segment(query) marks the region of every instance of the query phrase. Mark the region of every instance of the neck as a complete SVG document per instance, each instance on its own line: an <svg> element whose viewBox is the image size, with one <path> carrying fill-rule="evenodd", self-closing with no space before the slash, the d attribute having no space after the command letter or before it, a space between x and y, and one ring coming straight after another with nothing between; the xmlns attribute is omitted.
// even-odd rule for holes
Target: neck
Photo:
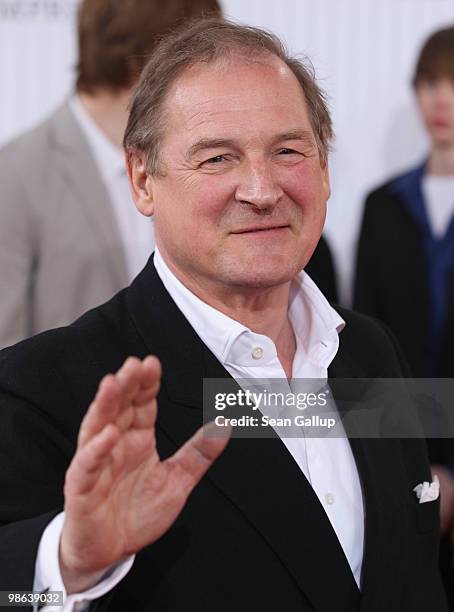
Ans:
<svg viewBox="0 0 454 612"><path fill-rule="evenodd" d="M209 300L207 295L199 294L189 287L193 292L210 305L233 319L238 321L256 333L268 336L275 344L278 357L288 379L292 378L293 362L296 350L296 341L292 325L288 316L289 291L290 283L272 288L260 289L255 288L249 291L231 292L222 296L214 296L211 292Z"/></svg>
<svg viewBox="0 0 454 612"><path fill-rule="evenodd" d="M181 272L170 262L166 261L167 265L176 277L194 294L200 299L212 307L247 327L255 333L265 335L274 342L279 359L288 378L291 379L293 361L296 350L296 341L292 326L288 316L290 281L276 286L263 288L249 287L238 288L221 286L214 289L210 286L205 286L201 281Z"/></svg>
<svg viewBox="0 0 454 612"><path fill-rule="evenodd" d="M428 163L428 174L442 176L454 175L454 146L450 147L446 146L447 147L437 146L439 147L434 147L430 155Z"/></svg>
<svg viewBox="0 0 454 612"><path fill-rule="evenodd" d="M123 135L126 127L128 116L128 106L131 94L131 89L127 88L119 91L114 91L105 89L97 90L91 94L83 92L77 92L81 104L107 138L118 148L122 148Z"/></svg>

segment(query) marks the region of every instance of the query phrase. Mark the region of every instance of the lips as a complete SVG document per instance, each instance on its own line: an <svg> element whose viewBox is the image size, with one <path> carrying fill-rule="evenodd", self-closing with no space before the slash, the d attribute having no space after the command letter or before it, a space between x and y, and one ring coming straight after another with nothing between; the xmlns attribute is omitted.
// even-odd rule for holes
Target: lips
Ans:
<svg viewBox="0 0 454 612"><path fill-rule="evenodd" d="M431 121L431 125L435 128L444 128L449 127L450 123L449 121L441 118L435 118Z"/></svg>
<svg viewBox="0 0 454 612"><path fill-rule="evenodd" d="M231 232L233 234L244 234L260 232L265 232L274 230L278 230L290 227L288 224L280 224L282 225L264 226L253 226L239 230Z"/></svg>

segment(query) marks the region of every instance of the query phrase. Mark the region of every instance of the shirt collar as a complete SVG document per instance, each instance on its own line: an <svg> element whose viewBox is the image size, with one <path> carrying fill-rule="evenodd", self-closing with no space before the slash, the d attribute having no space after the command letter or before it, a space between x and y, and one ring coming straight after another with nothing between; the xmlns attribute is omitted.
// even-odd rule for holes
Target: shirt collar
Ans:
<svg viewBox="0 0 454 612"><path fill-rule="evenodd" d="M251 356L251 342L264 346L270 358L276 357L276 350L273 342L268 337L255 333L239 322L232 319L201 300L184 286L169 269L157 248L154 255L154 265L164 285L172 298L201 339L222 364L231 363L240 364L245 361L244 365L252 366L257 363ZM304 351L306 358L326 368L334 357L338 348L338 334L346 323L330 305L322 293L306 273L302 270L292 282L289 301L289 316L300 348ZM265 365L262 360L260 366Z"/></svg>
<svg viewBox="0 0 454 612"><path fill-rule="evenodd" d="M306 272L302 271L294 278L291 287L289 302L289 317L293 327L297 342L301 343L301 348L308 359L321 366L326 367L330 364L338 349L339 342L338 335L345 326L345 322L327 300L323 294Z"/></svg>
<svg viewBox="0 0 454 612"><path fill-rule="evenodd" d="M104 181L107 181L125 173L125 168L123 152L110 141L100 129L96 123L83 106L78 96L74 95L69 101L70 108L79 126L87 140L94 156L101 175Z"/></svg>
<svg viewBox="0 0 454 612"><path fill-rule="evenodd" d="M225 363L225 359L229 352L232 344L241 334L249 330L245 326L217 310L203 301L185 287L170 270L156 246L154 256L154 265L165 287L172 298L201 339L222 363Z"/></svg>

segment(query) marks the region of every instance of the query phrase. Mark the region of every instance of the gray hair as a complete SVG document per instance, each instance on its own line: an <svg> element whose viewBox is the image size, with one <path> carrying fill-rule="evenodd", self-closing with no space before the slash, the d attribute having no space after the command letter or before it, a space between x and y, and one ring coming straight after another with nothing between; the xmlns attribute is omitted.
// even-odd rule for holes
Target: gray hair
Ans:
<svg viewBox="0 0 454 612"><path fill-rule="evenodd" d="M160 173L159 153L161 140L165 129L165 120L163 110L165 99L172 85L185 70L197 64L209 64L238 54L249 59L263 58L264 55L271 54L282 60L290 69L298 80L303 91L308 108L310 121L315 137L321 163L326 165L333 133L332 124L326 101L326 96L316 83L314 70L309 61L302 61L290 56L282 43L274 34L258 28L240 25L218 18L210 18L193 21L163 38L150 57L144 69L131 103L131 108L123 144L128 157L140 151L146 155L148 169L153 176Z"/></svg>

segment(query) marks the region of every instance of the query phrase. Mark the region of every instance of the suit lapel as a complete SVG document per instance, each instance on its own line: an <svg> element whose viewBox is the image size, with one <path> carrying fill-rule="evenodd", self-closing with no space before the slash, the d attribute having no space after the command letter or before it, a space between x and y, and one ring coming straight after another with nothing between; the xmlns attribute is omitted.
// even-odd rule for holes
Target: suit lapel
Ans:
<svg viewBox="0 0 454 612"><path fill-rule="evenodd" d="M402 499L408 488L399 440L395 439L367 439L352 436L349 440L356 463L362 486L365 516L365 539L362 569L361 600L361 612L377 612L401 609L394 597L395 593L402 592L397 583L405 572L405 555L408 548L405 541L405 521L401 516L406 512ZM336 379L366 378L366 374L359 363L351 358L350 350L353 339L346 328L340 336L341 341L339 350L329 369L329 378ZM364 384L358 381L357 394L349 404L349 408L354 408L356 403L361 400ZM339 411L344 413L342 401L338 401ZM351 382L345 379L346 387L352 388ZM342 334L348 336L347 342L342 342ZM334 380L334 390L338 382ZM342 379L340 389L344 388Z"/></svg>
<svg viewBox="0 0 454 612"><path fill-rule="evenodd" d="M121 244L121 240L107 191L101 179L94 159L88 144L75 119L68 105L64 104L57 112L54 117L51 145L58 151L58 158L62 166L63 180L68 184L67 197L74 197L74 206L82 208L89 225L96 233L101 243L105 245L109 254L108 263L118 286L126 285L128 281L125 256L122 249L117 248Z"/></svg>
<svg viewBox="0 0 454 612"><path fill-rule="evenodd" d="M329 520L309 483L280 439L276 436L266 439L232 439L226 450L210 470L206 478L237 507L245 519L259 531L275 555L279 557L291 577L315 608L321 612L352 611L358 607L359 593L344 554ZM149 263L148 267L134 282L128 295L130 311L137 328L151 351L160 356L163 368L163 378L158 425L178 448L202 424L202 385L204 377L217 378L229 377L228 373L203 344L163 287L153 265ZM328 580L331 588L325 588Z"/></svg>

